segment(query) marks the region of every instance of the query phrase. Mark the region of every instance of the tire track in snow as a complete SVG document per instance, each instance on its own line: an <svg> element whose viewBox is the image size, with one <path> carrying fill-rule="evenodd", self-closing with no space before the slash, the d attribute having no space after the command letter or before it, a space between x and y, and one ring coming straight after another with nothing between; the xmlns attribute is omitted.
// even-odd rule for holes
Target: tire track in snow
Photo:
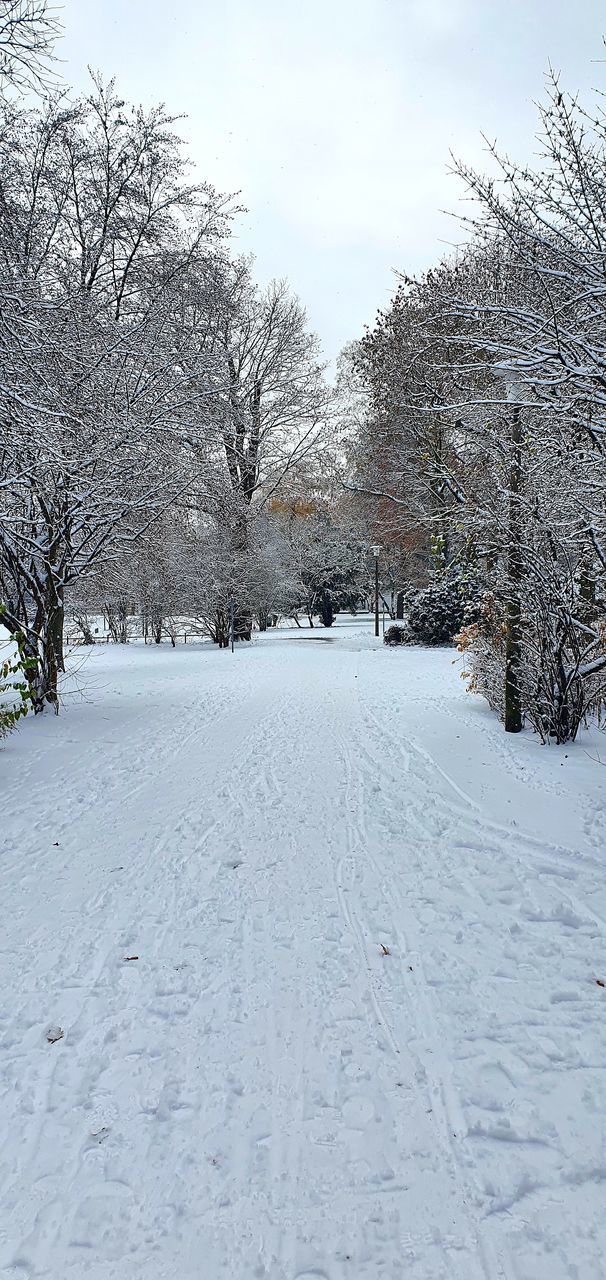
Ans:
<svg viewBox="0 0 606 1280"><path fill-rule="evenodd" d="M540 1012L539 1019L531 1007L528 1021L543 1030L548 1050L553 1036L554 1049L563 1036L572 1047L578 1034L578 1002L558 1004L573 999L568 990L559 995L557 986L550 1006L543 993L553 987L553 974L542 959L552 951L556 965L565 942L573 964L578 967L577 930L584 930L588 938L601 929L602 915L561 885L583 870L585 874L595 866L594 859L577 856L574 852L505 827L485 820L481 808L472 803L463 810L454 800L450 802L434 787L434 759L399 729L397 733L381 724L368 705L359 707L369 731L364 740L366 753L370 758L369 741L381 744L374 759L382 774L386 800L392 785L396 788L397 770L401 760L403 771L399 779L400 788L408 785L409 795L404 828L408 836L414 832L414 841L437 884L448 887L448 877L463 872L465 879L459 882L459 901L464 902L463 894L477 904L475 918L484 933L474 937L480 963L484 944L488 962L500 943L493 944L495 915L494 887L510 876L516 889L500 898L505 903L520 904L520 912L530 923L520 930L514 919L514 927L527 949L528 962L547 979L542 989L536 986ZM531 1098L538 1115L542 1107L545 1077L536 1076L536 1089L528 1090L536 1071L536 1050L527 1062L521 1055L514 1074L526 1085L514 1100L521 1116L517 1133L515 1121L490 1118L488 1123L474 1119L474 1110L465 1099L465 1133L469 1133L463 1149L458 1141L452 1149L473 1177L485 1204L480 1229L490 1251L488 1263L498 1274L517 1276L518 1272L507 1231L495 1231L494 1212L512 1212L518 1202L536 1198L538 1207L546 1190L558 1202L563 1175L556 1170L564 1158L561 1142L543 1121L545 1137L535 1138L524 1117ZM490 1189L488 1204L482 1168L490 1168L491 1160L486 1164L487 1143L496 1142L505 1156L508 1152L502 1141L511 1142L510 1152L522 1152L522 1160L510 1159L513 1189L509 1192ZM494 1033L498 1038L486 1047L496 1054L523 1054L522 1043L514 1021L509 1024L500 1017L501 1031ZM559 931L559 942L545 946L538 932L550 926ZM517 946L512 951L511 981L515 980L518 963L526 953ZM571 1083L576 1069L575 1049L566 1053ZM438 1032L448 1040L442 1006L436 1021ZM547 882L556 875L559 881L555 896ZM435 769L450 785L453 781L439 767ZM481 988L473 977L474 994L479 997ZM483 891L484 881L492 890L488 900ZM445 918L446 934L454 932L450 921ZM446 909L448 900L442 888L442 910ZM505 1182L508 1165L501 1159ZM440 862L436 863L436 848L440 848ZM574 1016L569 1020L565 1014L569 1008ZM494 859L495 872L488 871ZM461 793L456 784L453 789L460 797ZM533 1166L540 1171L538 1182ZM462 1042L456 1052L463 1053ZM423 770L424 760L430 769Z"/></svg>
<svg viewBox="0 0 606 1280"><path fill-rule="evenodd" d="M467 1124L444 1050L445 1036L426 977L421 938L407 902L402 896L399 886L400 877L410 870L411 866L392 868L392 878L387 884L384 870L370 852L373 842L367 836L365 843L386 903L396 903L398 920L406 920L404 934L398 923L393 924L395 935L398 939L400 956L408 955L414 962L414 997L406 986L404 992L421 1048L419 1060L428 1081L433 1112L438 1115L442 1148L451 1162L466 1206L477 1205L477 1186L469 1179L470 1157L463 1157L462 1146L467 1136ZM363 755L372 774L387 776L391 771L396 786L407 797L405 854L409 860L412 855L418 885L423 883L430 865L437 880L443 877L444 868L439 863L435 848L436 832L427 826L425 815L434 793L432 775L412 768L416 753L414 744L408 737L404 737L403 774L399 776L385 761L401 758L396 735L389 734L368 707L362 707L358 686L358 709L366 728L372 730L359 735ZM516 1270L509 1251L495 1244L486 1233L484 1216L478 1207L473 1214L468 1210L469 1222L473 1223L477 1252L486 1280L516 1280ZM442 820L438 836L443 846L448 841L452 828L460 819L460 812L444 805L439 808ZM433 765L430 754L419 751L418 756ZM380 747L376 755L370 750L369 742L374 742ZM454 792L466 800L465 794L454 784ZM423 797L421 803L415 794L418 786ZM424 1012L420 1022L418 1015L419 1008Z"/></svg>
<svg viewBox="0 0 606 1280"><path fill-rule="evenodd" d="M359 734L356 743L358 759L364 756L372 772L355 765L351 747L344 736L339 743L347 777L346 808L349 816L347 837L352 861L365 861L372 868L390 917L394 920L393 932L398 942L397 955L390 954L389 960L404 963L404 956L415 959L414 995L404 981L397 984L396 995L404 998L407 1008L406 1026L408 1034L405 1038L394 1033L386 1011L386 997L378 991L369 965L364 936L371 937L373 932L367 922L365 931L341 896L344 914L355 936L366 966L370 991L377 1019L385 1031L393 1051L399 1055L405 1049L408 1062L409 1082L414 1081L420 1106L437 1116L439 1123L438 1137L444 1157L458 1181L462 1216L468 1223L467 1241L457 1240L456 1251L467 1254L466 1259L449 1255L450 1275L468 1279L473 1274L474 1256L479 1258L485 1280L505 1279L507 1274L481 1238L479 1216L471 1212L473 1193L462 1173L460 1159L452 1141L453 1132L461 1134L464 1128L462 1113L451 1083L446 1080L447 1072L435 1069L442 1053L434 1016L427 994L419 945L411 946L409 938L410 914L402 899L395 878L386 894L384 872L374 856L364 814L364 802L369 790L368 781L378 763L365 748L365 734ZM411 1026L415 1028L415 1044L426 1045L421 1057L416 1046L411 1057L409 1035ZM421 1091L418 1082L420 1076L428 1081L428 1088ZM406 867L401 870L407 878L412 868ZM420 1006L423 1012L422 1023L418 1020ZM398 921L406 919L404 931Z"/></svg>
<svg viewBox="0 0 606 1280"><path fill-rule="evenodd" d="M50 973L50 985L58 990L67 990L62 974L66 963L75 955L77 961L70 985L72 991L82 991L82 996L75 1006L71 1000L69 1017L62 1020L66 1028L66 1040L49 1053L46 1063L37 1059L32 1067L35 1073L43 1069L37 1083L24 1081L21 1089L32 1092L40 1119L33 1131L29 1152L21 1169L21 1176L40 1162L40 1149L49 1112L51 1092L61 1071L67 1070L72 1079L68 1092L70 1099L83 1094L84 1076L90 1085L99 1075L98 1071L91 1077L86 1053L73 1061L73 1047L84 1045L91 1032L96 1030L96 1010L87 1018L86 1013L101 992L111 990L114 966L123 966L123 953L141 931L142 921L151 904L163 900L166 911L166 927L154 930L156 952L188 903L176 898L176 886L183 878L183 858L165 857L181 832L193 831L196 825L183 816L170 827L170 817L166 813L157 839L151 844L142 842L125 875L89 898L85 905L85 940L72 935L58 956ZM45 1206L18 1250L26 1267L25 1259L31 1256L35 1267L43 1266L54 1246L66 1248L78 1202L81 1151L77 1144L64 1169L64 1184L58 1199ZM115 943L91 954L88 937L91 919L111 919L112 933L122 935L122 945ZM256 723L242 744L245 752L272 719L270 709ZM187 754L192 740L200 732L197 724L181 741L180 750L174 753L174 759ZM104 1026L119 1016L120 998L105 1011ZM157 893L160 882L164 896L168 883L172 884L172 901ZM148 779L141 789L157 787L157 781ZM97 934L102 940L106 930L101 926ZM146 886L143 898L138 886ZM154 872L149 883L148 867ZM195 777L189 785L197 789ZM27 1048L20 1056L27 1060ZM12 1189L8 1183L6 1189L9 1197ZM69 1188L76 1189L73 1198Z"/></svg>

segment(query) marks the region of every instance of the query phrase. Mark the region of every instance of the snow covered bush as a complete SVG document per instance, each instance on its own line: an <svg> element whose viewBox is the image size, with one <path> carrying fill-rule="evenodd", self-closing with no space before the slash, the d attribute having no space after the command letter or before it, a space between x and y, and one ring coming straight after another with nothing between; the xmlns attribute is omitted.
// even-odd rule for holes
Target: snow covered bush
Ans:
<svg viewBox="0 0 606 1280"><path fill-rule="evenodd" d="M27 677L28 669L28 660L25 650L22 636L18 635L9 639L7 632L2 632L0 627L0 739L7 736L29 709L31 701L31 692ZM2 606L0 606L0 624L2 616Z"/></svg>
<svg viewBox="0 0 606 1280"><path fill-rule="evenodd" d="M592 716L600 716L606 695L606 618L599 606L583 610L573 582L564 572L558 575L552 575L528 596L523 618L520 676L522 706L528 721L544 742L552 738L557 744L575 740L581 726Z"/></svg>
<svg viewBox="0 0 606 1280"><path fill-rule="evenodd" d="M447 573L436 578L415 595L410 605L408 616L409 642L427 645L440 645L452 643L463 623L465 611L477 595L478 589L471 578L464 578L452 573Z"/></svg>
<svg viewBox="0 0 606 1280"><path fill-rule="evenodd" d="M604 667L606 651L606 625L603 620L580 620L560 602L540 592L532 593L529 589L520 621L520 650L516 676L519 688L523 717L544 742L562 743L575 740L581 726L592 716L600 717L606 696L606 673ZM462 677L468 680L468 690L484 696L493 710L503 719L505 710L506 625L504 604L492 593L486 592L473 620L465 623L457 637L457 648L464 658Z"/></svg>
<svg viewBox="0 0 606 1280"><path fill-rule="evenodd" d="M384 643L389 646L393 646L404 645L411 642L408 630L405 626L393 624L386 631L384 637Z"/></svg>
<svg viewBox="0 0 606 1280"><path fill-rule="evenodd" d="M504 715L505 624L504 611L492 592L485 592L472 611L464 612L464 624L456 637L457 649L464 658L464 665L460 676L467 681L468 692L477 693L485 697L489 705L502 719Z"/></svg>

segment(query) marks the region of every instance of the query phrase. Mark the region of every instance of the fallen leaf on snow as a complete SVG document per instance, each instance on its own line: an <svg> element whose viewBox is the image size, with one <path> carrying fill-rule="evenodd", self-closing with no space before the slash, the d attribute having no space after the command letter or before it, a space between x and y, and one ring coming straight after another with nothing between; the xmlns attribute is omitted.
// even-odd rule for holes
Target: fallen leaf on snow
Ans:
<svg viewBox="0 0 606 1280"><path fill-rule="evenodd" d="M109 1127L103 1125L100 1129L91 1131L89 1142L99 1145L106 1139L110 1132Z"/></svg>
<svg viewBox="0 0 606 1280"><path fill-rule="evenodd" d="M601 979L596 979L596 984L601 987L604 988L606 985L605 981Z"/></svg>
<svg viewBox="0 0 606 1280"><path fill-rule="evenodd" d="M140 958L139 957L138 955L132 955L128 956L124 957L125 962L132 961L136 961Z"/></svg>
<svg viewBox="0 0 606 1280"><path fill-rule="evenodd" d="M383 955L387 956L391 954L390 950L389 949L385 944L381 943L380 945L381 949Z"/></svg>
<svg viewBox="0 0 606 1280"><path fill-rule="evenodd" d="M46 1037L48 1043L52 1044L64 1037L64 1030L60 1027L50 1027L47 1032Z"/></svg>

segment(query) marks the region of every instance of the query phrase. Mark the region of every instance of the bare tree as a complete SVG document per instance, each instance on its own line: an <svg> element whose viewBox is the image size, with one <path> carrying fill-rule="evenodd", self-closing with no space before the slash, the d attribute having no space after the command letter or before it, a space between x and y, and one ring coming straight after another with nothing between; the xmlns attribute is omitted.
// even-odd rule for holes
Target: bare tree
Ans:
<svg viewBox="0 0 606 1280"><path fill-rule="evenodd" d="M45 89L52 80L54 57L53 53L55 42L61 31L58 6L51 4L46 0L2 0L0 7L0 81L20 90Z"/></svg>

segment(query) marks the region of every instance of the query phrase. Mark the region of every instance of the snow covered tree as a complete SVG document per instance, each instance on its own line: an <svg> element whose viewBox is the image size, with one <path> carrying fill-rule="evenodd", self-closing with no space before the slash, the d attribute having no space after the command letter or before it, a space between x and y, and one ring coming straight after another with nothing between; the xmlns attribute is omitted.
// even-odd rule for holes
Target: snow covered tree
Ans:
<svg viewBox="0 0 606 1280"><path fill-rule="evenodd" d="M324 449L332 423L332 397L319 360L317 340L308 332L305 311L283 281L273 281L265 291L259 291L252 282L248 262L239 262L227 268L219 304L217 325L210 335L211 349L224 360L223 415L219 426L233 502L232 540L234 557L240 561L250 555L252 528L260 508L267 504L291 474ZM250 639L253 613L236 601L236 633L239 638Z"/></svg>
<svg viewBox="0 0 606 1280"><path fill-rule="evenodd" d="M450 563L480 569L488 591L484 611L464 630L462 643L472 667L474 686L485 691L511 731L519 731L525 717L545 740L574 738L584 717L599 708L604 692L606 661L604 626L605 522L603 376L606 335L603 272L606 240L605 125L599 106L588 111L566 97L555 80L542 115L542 165L535 170L502 160L500 185L460 166L461 174L477 204L469 246L418 281L405 281L388 313L361 345L358 363L369 397L366 419L356 441L357 484L379 517L391 507L405 532L412 524L425 543L427 573L438 576Z"/></svg>
<svg viewBox="0 0 606 1280"><path fill-rule="evenodd" d="M190 480L194 437L196 466L202 465L203 431L207 429L214 363L207 357L203 378L198 351L192 348L187 331L175 328L174 298L176 282L211 255L225 233L225 202L207 186L187 182L179 144L165 111L128 111L112 89L97 82L90 98L67 109L52 102L40 110L21 113L8 103L0 136L0 293L3 303L0 320L1 406L5 427L0 464L3 534L0 544L0 578L9 630L24 632L30 657L36 661L34 707L39 711L47 700L58 709L57 677L61 664L65 589L111 552L116 539L131 544Z"/></svg>

